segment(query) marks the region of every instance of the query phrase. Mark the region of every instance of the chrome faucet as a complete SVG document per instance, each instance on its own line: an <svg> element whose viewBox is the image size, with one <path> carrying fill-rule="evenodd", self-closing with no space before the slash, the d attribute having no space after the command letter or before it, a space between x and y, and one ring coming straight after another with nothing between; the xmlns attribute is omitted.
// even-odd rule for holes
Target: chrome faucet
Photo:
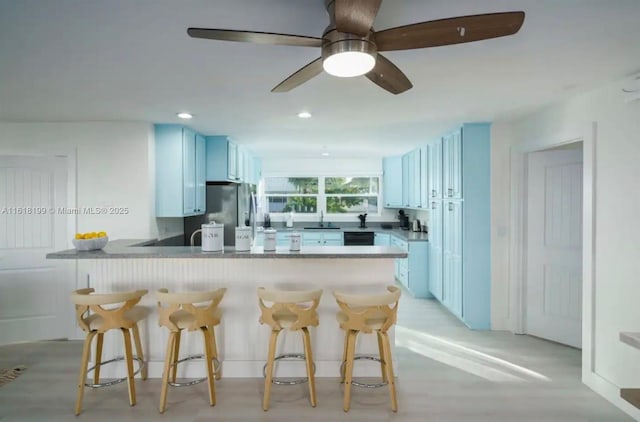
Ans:
<svg viewBox="0 0 640 422"><path fill-rule="evenodd" d="M322 227L323 227L323 212L321 209L320 214L320 219L319 226Z"/></svg>

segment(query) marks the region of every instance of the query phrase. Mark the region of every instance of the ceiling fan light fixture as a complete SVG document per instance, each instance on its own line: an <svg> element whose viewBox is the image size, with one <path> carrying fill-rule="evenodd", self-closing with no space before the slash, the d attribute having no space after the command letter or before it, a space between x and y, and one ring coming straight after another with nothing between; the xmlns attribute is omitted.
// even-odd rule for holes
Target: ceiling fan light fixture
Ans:
<svg viewBox="0 0 640 422"><path fill-rule="evenodd" d="M322 49L323 69L328 73L334 76L341 77L353 77L363 75L372 70L376 62L377 50L374 44L365 39L357 38L338 38L337 40L324 44ZM330 38L336 36L343 36L334 32L324 35Z"/></svg>
<svg viewBox="0 0 640 422"><path fill-rule="evenodd" d="M375 64L375 57L369 53L356 51L348 51L334 54L323 60L323 67L326 72L334 76L341 77L351 77L360 76L365 74L372 70Z"/></svg>

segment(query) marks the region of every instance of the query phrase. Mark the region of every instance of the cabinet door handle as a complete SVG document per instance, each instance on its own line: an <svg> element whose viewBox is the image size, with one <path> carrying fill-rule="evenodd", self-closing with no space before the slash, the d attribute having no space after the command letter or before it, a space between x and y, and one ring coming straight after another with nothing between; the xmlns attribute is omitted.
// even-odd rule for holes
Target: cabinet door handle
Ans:
<svg viewBox="0 0 640 422"><path fill-rule="evenodd" d="M453 203L451 202L449 202L448 209L449 211L453 211Z"/></svg>
<svg viewBox="0 0 640 422"><path fill-rule="evenodd" d="M454 189L450 188L448 190L448 196L451 197L453 196L453 190Z"/></svg>
<svg viewBox="0 0 640 422"><path fill-rule="evenodd" d="M436 203L434 202L432 202L431 206L432 207L430 208L435 210L436 208Z"/></svg>
<svg viewBox="0 0 640 422"><path fill-rule="evenodd" d="M432 190L432 197L436 197L436 190Z"/></svg>

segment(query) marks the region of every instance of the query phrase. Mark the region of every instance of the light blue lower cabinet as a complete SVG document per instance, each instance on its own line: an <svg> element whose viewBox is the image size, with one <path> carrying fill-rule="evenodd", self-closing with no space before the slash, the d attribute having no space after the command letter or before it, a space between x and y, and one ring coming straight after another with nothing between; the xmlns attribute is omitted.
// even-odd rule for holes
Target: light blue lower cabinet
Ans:
<svg viewBox="0 0 640 422"><path fill-rule="evenodd" d="M277 232L276 235L276 246L290 246L290 236L291 232Z"/></svg>
<svg viewBox="0 0 640 422"><path fill-rule="evenodd" d="M379 233L376 232L374 235L374 245L377 246L389 246L390 244L390 240L391 234Z"/></svg>
<svg viewBox="0 0 640 422"><path fill-rule="evenodd" d="M395 266L395 277L415 298L430 298L432 297L429 291L428 264L429 252L428 248L429 243L420 241L408 242L395 236L390 236L390 245L407 251L408 257L404 259L396 259Z"/></svg>

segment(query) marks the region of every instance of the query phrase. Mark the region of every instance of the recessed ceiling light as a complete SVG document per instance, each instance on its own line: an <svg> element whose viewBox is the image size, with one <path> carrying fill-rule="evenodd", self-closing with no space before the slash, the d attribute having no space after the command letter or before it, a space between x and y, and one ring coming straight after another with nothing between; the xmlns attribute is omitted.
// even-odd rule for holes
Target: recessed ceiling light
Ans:
<svg viewBox="0 0 640 422"><path fill-rule="evenodd" d="M327 156L331 155L330 154L329 152L322 152L321 155L326 157Z"/></svg>
<svg viewBox="0 0 640 422"><path fill-rule="evenodd" d="M299 113L296 115L300 118L307 119L305 118L309 118L313 115L311 113L306 111L303 111Z"/></svg>
<svg viewBox="0 0 640 422"><path fill-rule="evenodd" d="M181 113L177 113L177 117L181 118L182 119L189 119L193 118L193 115L189 113L185 112L179 112Z"/></svg>

